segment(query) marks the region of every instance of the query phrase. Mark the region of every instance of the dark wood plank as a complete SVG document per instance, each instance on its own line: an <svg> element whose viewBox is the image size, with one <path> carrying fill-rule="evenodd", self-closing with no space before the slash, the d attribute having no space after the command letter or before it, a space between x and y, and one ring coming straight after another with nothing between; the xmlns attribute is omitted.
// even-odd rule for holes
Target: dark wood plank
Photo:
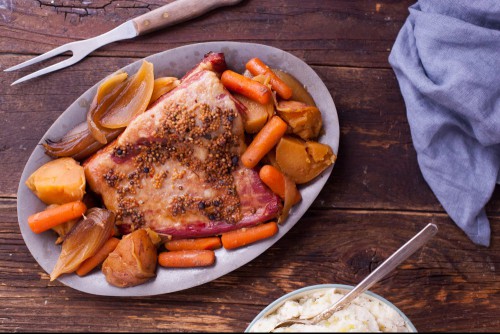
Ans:
<svg viewBox="0 0 500 334"><path fill-rule="evenodd" d="M294 52L311 64L372 67L388 67L387 58L398 31L408 14L408 7L415 1L365 1L281 0L277 1L247 0L236 6L214 11L192 21L138 38L133 41L115 43L97 51L95 55L141 57L186 44L207 41L232 40L248 41L271 45ZM0 22L0 53L39 54L68 42L92 37L105 32L132 18L171 1L111 1L99 0L90 2L57 0L19 1L6 1L5 8L0 9L3 18Z"/></svg>
<svg viewBox="0 0 500 334"><path fill-rule="evenodd" d="M500 265L500 216L492 217L493 239L491 248L474 246L456 226L443 214L350 210L312 210L285 236L266 252L246 265L218 279L200 286L170 294L149 297L119 298L88 295L67 287L58 282L49 282L47 274L37 264L26 247L20 234L15 211L16 201L9 199L0 200L0 327L2 331L142 331L242 331L260 310L275 299L295 289L309 285L327 283L356 284L380 263L430 221L436 223L440 229L438 235L396 270L371 289L391 301L408 315L419 331L494 331L499 329L498 306L500 302L500 283L497 278Z"/></svg>
<svg viewBox="0 0 500 334"><path fill-rule="evenodd" d="M387 61L392 45L413 1L356 1L244 0L240 5L215 11L189 22L142 37L105 46L77 65L22 85L10 87L11 81L48 64L37 65L14 73L0 72L0 279L0 331L50 332L55 331L184 331L227 332L242 331L261 309L278 297L300 287L321 283L356 284L396 249L430 221L439 225L440 233L421 250L371 290L387 298L406 313L420 331L470 332L499 331L500 282L497 275L500 262L500 188L496 191L487 207L492 229L492 242L489 248L474 246L447 216L423 179L418 167L399 87ZM49 280L27 249L18 227L15 198L22 169L34 147L56 118L81 94L104 76L140 58L171 48L192 43L217 40L231 40L264 43L289 51L309 63L325 82L337 105L341 131L339 157L331 177L310 210L290 232L266 252L246 265L210 283L174 293L150 297L116 298L88 295ZM13 0L3 2L0 7L0 70L16 64L67 42L88 38L112 29L124 21L153 9L172 0L135 1Z"/></svg>
<svg viewBox="0 0 500 334"><path fill-rule="evenodd" d="M397 81L391 69L383 69L312 66L328 87L336 103L341 131L338 160L329 181L314 206L318 208L350 208L442 211L442 208L423 178L418 167L402 98L399 92ZM64 110L86 90L105 76L134 61L136 58L91 57L74 66L24 84L10 87L9 82L26 73L3 73L3 80L0 92L0 115L4 121L0 135L0 169L9 175L0 179L0 196L12 196L16 193L22 169L36 145L50 126ZM500 195L497 190L489 207L491 212L499 212ZM0 63L9 65L27 57L0 56Z"/></svg>

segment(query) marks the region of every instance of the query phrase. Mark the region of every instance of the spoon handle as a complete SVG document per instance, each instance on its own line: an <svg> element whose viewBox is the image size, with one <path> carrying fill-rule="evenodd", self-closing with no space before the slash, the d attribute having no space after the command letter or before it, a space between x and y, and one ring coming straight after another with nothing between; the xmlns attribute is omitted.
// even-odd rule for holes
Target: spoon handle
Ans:
<svg viewBox="0 0 500 334"><path fill-rule="evenodd" d="M320 320L328 318L335 312L341 309L384 277L410 256L417 250L423 246L428 240L436 234L438 230L435 224L430 223L416 235L407 242L388 258L369 275L353 289L329 308L314 317L314 320Z"/></svg>

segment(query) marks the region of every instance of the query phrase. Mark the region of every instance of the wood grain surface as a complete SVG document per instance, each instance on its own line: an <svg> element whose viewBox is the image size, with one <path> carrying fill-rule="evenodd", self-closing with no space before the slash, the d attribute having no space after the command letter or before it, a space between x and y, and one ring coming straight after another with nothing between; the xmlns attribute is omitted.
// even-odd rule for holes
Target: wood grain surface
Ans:
<svg viewBox="0 0 500 334"><path fill-rule="evenodd" d="M440 230L437 236L390 275L370 289L391 301L409 317L419 331L464 332L500 331L500 277L500 193L497 188L486 209L493 230L490 248L475 246L449 218L422 177L417 163L403 102L395 76L387 61L392 45L413 1L353 1L247 0L236 6L219 9L191 21L134 39L105 46L70 68L11 87L11 82L48 64L37 65L15 72L1 72L0 115L0 332L96 331L101 332L240 332L269 303L284 294L304 286L323 283L356 284L395 250L429 222L435 222ZM324 81L336 103L341 131L338 160L326 185L308 212L289 233L263 254L246 265L212 282L174 293L150 297L118 298L89 295L67 287L57 281L51 282L29 252L20 233L16 209L16 195L22 170L32 151L48 128L74 100L103 77L136 60L164 50L192 43L219 40L257 42L277 47L294 54L309 64ZM0 0L0 70L4 69L67 42L88 38L107 31L134 17L159 7L169 1L55 0ZM65 54L48 63L65 59Z"/></svg>

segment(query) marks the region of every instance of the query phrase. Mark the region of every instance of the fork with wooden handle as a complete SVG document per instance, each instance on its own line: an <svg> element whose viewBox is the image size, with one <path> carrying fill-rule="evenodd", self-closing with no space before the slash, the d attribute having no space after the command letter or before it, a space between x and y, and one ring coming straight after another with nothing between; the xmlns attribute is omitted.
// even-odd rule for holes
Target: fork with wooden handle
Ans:
<svg viewBox="0 0 500 334"><path fill-rule="evenodd" d="M173 2L158 8L152 11L130 20L110 31L95 37L88 39L65 44L34 58L12 67L6 69L3 71L13 71L51 58L55 56L69 51L72 52L72 56L65 60L32 73L21 78L12 83L12 85L46 74L74 64L82 59L93 51L102 46L116 41L133 38L156 30L198 17L216 8L224 6L234 5L242 1L240 0L177 0Z"/></svg>

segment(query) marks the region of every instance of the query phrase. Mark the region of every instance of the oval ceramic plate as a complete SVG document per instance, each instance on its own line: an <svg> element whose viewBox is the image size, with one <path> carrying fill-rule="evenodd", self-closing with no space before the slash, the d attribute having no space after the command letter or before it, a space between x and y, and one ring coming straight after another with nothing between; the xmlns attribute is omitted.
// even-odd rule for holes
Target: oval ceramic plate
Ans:
<svg viewBox="0 0 500 334"><path fill-rule="evenodd" d="M103 274L97 270L83 278L73 274L62 275L58 280L66 285L75 289L92 294L112 296L144 296L168 293L194 287L213 280L234 270L254 259L277 241L294 226L314 201L326 182L332 170L333 165L313 181L301 188L303 200L293 208L287 220L280 227L278 234L271 238L239 249L228 251L224 249L216 250L216 265L207 268L167 269L159 267L157 271L157 277L142 285L123 289L112 286L107 283ZM301 81L312 95L323 116L325 134L319 140L331 146L337 155L339 140L339 126L337 112L329 91L315 72L305 63L295 56L276 48L258 44L231 42L210 42L183 46L144 58L154 64L155 76L175 76L180 78L189 70L201 61L204 55L211 51L224 53L228 67L240 73L244 72L244 64L253 57L259 57L271 67L285 70ZM43 210L46 206L25 185L26 179L39 167L50 160L40 144L36 146L24 169L18 190L18 217L22 235L27 246L35 259L46 272L50 273L55 265L60 252L60 247L54 244L56 238L54 233L50 232L35 234L30 230L27 221L29 215ZM88 105L95 93L99 82L76 100L55 122L45 134L40 143L47 138L59 138L78 123L84 121ZM141 64L141 60L122 68L130 74L136 72Z"/></svg>

